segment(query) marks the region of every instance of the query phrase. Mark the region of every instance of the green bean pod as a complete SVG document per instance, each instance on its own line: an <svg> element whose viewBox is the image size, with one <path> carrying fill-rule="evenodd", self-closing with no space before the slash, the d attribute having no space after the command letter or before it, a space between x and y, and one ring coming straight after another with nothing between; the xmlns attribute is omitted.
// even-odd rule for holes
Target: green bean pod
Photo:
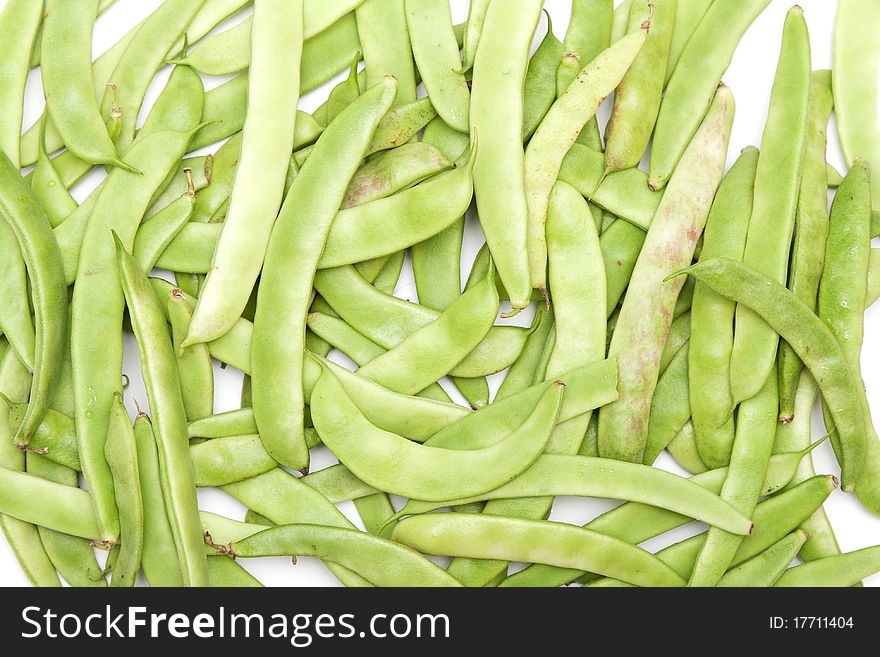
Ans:
<svg viewBox="0 0 880 657"><path fill-rule="evenodd" d="M42 5L26 0L13 0L6 3L0 15L0 43L4 44L4 56L0 68L0 79L4 80L0 95L0 152L4 152L17 167L19 163L19 143L21 135L25 86L29 69L29 55L36 40L42 17Z"/></svg>
<svg viewBox="0 0 880 657"><path fill-rule="evenodd" d="M637 544L688 523L690 518L647 504L635 502L627 502L599 516L585 525L585 527L632 544ZM584 575L583 571L561 568L539 564L534 564L509 577L501 586L559 586L567 584ZM762 488L763 494L770 495L786 486L791 480L806 452L792 452L772 456ZM728 470L723 468L695 475L689 481L715 494L719 494Z"/></svg>
<svg viewBox="0 0 880 657"><path fill-rule="evenodd" d="M48 407L53 389L57 382L66 347L68 314L66 285L63 281L63 271L58 265L61 259L57 243L48 220L39 203L20 175L16 167L5 154L0 153L0 215L15 236L28 273L34 310L34 347L32 365L33 376L28 409L14 438L16 444L26 447Z"/></svg>
<svg viewBox="0 0 880 657"><path fill-rule="evenodd" d="M472 68L481 34L488 10L490 0L470 0L467 21L465 30L462 57L462 71L466 71Z"/></svg>
<svg viewBox="0 0 880 657"><path fill-rule="evenodd" d="M271 471L248 480L225 486L221 489L237 499L249 508L264 516L277 525L289 525L293 523L304 523L349 529L355 528L336 507L316 491L280 468ZM371 586L372 584L356 573L332 561L327 561L326 566L345 586Z"/></svg>
<svg viewBox="0 0 880 657"><path fill-rule="evenodd" d="M525 181L528 210L528 237L529 267L533 288L546 290L546 247L545 226L549 196L560 170L563 159L571 146L577 139L587 120L593 116L607 95L612 92L624 76L645 42L647 27L623 39L606 50L584 67L567 89L550 108L528 145L525 155Z"/></svg>
<svg viewBox="0 0 880 657"><path fill-rule="evenodd" d="M761 12L770 4L770 0L744 0L740 2L713 2L684 48L668 84L657 120L651 152L649 186L655 190L662 189L671 177L711 104L712 98L742 36Z"/></svg>
<svg viewBox="0 0 880 657"><path fill-rule="evenodd" d="M162 65L167 52L184 32L187 26L206 0L170 0L161 5L146 19L125 50L110 77L102 99L100 108L104 121L111 126L118 120L117 133L114 139L116 149L125 150L134 140L138 115L147 90L156 72Z"/></svg>
<svg viewBox="0 0 880 657"><path fill-rule="evenodd" d="M224 547L224 551L235 557L253 557L287 555L316 557L350 569L375 586L461 586L458 582L437 565L413 550L393 542L350 529L302 524L294 524L267 529Z"/></svg>
<svg viewBox="0 0 880 657"><path fill-rule="evenodd" d="M317 266L324 269L360 262L399 251L439 233L463 215L473 196L473 168L478 149L475 142L469 161L463 166L439 175L405 191L338 212L329 230L326 245Z"/></svg>
<svg viewBox="0 0 880 657"><path fill-rule="evenodd" d="M808 534L802 528L785 537L763 552L740 565L728 571L718 582L718 587L768 587L774 585L792 562L808 538Z"/></svg>
<svg viewBox="0 0 880 657"><path fill-rule="evenodd" d="M648 552L619 540L583 528L557 523L456 513L413 516L400 522L394 530L392 539L427 553L541 563L592 571L619 578L640 586L683 586L682 579Z"/></svg>
<svg viewBox="0 0 880 657"><path fill-rule="evenodd" d="M811 514L823 503L835 486L835 478L828 476L819 476L801 484L797 487L768 499L756 507L755 516L755 530L751 535L743 539L732 563L737 565L761 553L798 528L800 522ZM683 577L689 576L699 552L706 539L706 532L657 552L656 556ZM606 586L616 584L605 580L599 580L589 586Z"/></svg>
<svg viewBox="0 0 880 657"><path fill-rule="evenodd" d="M357 477L379 489L417 499L432 500L448 499L466 489L474 494L495 488L511 479L531 465L543 449L558 415L563 386L548 390L521 428L506 439L483 449L471 450L450 450L418 445L371 425L353 403L333 374L325 370L312 395L312 416L319 434L324 442ZM389 468L386 460L393 454L396 468ZM362 435L370 435L370 441L361 440Z"/></svg>
<svg viewBox="0 0 880 657"><path fill-rule="evenodd" d="M522 135L524 143L532 136L557 97L556 74L564 51L562 43L553 35L552 20L546 11L547 21L547 32L529 61L523 87L523 130Z"/></svg>
<svg viewBox="0 0 880 657"><path fill-rule="evenodd" d="M682 288L680 284L670 286L663 278L677 267L686 266L692 259L698 236L702 231L710 209L709 204L721 180L734 112L733 96L726 87L721 87L703 124L692 142L659 206L634 270L609 349L609 354L620 359L620 400L600 410L599 431L599 456L642 462L645 445L650 401L659 375L659 361L673 317L673 310Z"/></svg>
<svg viewBox="0 0 880 657"><path fill-rule="evenodd" d="M35 344L35 330L29 302L27 268L16 234L4 214L0 214L0 276L5 284L0 289L0 304L3 309L0 313L0 329L8 340L11 348L29 369L34 368Z"/></svg>
<svg viewBox="0 0 880 657"><path fill-rule="evenodd" d="M167 299L167 312L171 325L173 342L177 361L180 384L180 390L188 422L203 417L213 414L214 398L214 381L211 357L207 344L200 344L181 349L180 346L188 329L192 316L191 311L185 303L179 290L172 290Z"/></svg>
<svg viewBox="0 0 880 657"><path fill-rule="evenodd" d="M802 564L786 571L774 585L778 587L850 587L859 583L863 578L876 574L880 569L880 546L874 546L851 552L827 557Z"/></svg>
<svg viewBox="0 0 880 657"><path fill-rule="evenodd" d="M95 164L107 164L132 172L138 170L118 158L116 149L105 125L93 89L91 58L91 34L99 0L87 0L76 3L52 0L47 4L43 22L41 57L42 80L48 112L64 143L79 158Z"/></svg>
<svg viewBox="0 0 880 657"><path fill-rule="evenodd" d="M593 203L621 218L645 230L649 227L664 194L652 190L648 187L646 174L635 168L609 174L604 177L604 158L601 152L589 147L576 143L571 148L563 161L559 174L559 179L569 183Z"/></svg>
<svg viewBox="0 0 880 657"><path fill-rule="evenodd" d="M248 107L243 132L241 157L230 197L230 207L214 256L211 269L205 281L184 346L210 341L226 333L243 310L263 263L275 219L281 205L284 179L293 145L295 112L277 111L278 107L295 108L300 92L299 65L302 49L303 21L301 4L274 0L263 0L256 4L254 19L255 37L248 88ZM293 63L292 70L278 68L278 61ZM273 117L268 125L266 117Z"/></svg>
<svg viewBox="0 0 880 657"><path fill-rule="evenodd" d="M114 234L120 278L133 328L141 353L141 368L155 422L154 431L159 457L162 491L183 574L184 585L199 586L207 584L207 572L198 517L198 509L191 463L189 459L186 416L180 392L180 383L174 351L166 326L163 310L144 274L126 250L118 235Z"/></svg>
<svg viewBox="0 0 880 657"><path fill-rule="evenodd" d="M531 41L539 20L542 4L541 0L526 0L517 12L509 11L500 3L489 4L473 69L470 115L472 129L476 132L482 144L474 167L474 185L482 227L504 286L510 295L514 312L528 306L531 287L527 251L528 206L525 188L525 157L522 145L523 121L523 90ZM497 121L497 108L500 104L509 114L504 121Z"/></svg>
<svg viewBox="0 0 880 657"><path fill-rule="evenodd" d="M105 455L113 476L115 494L119 511L121 547L111 573L111 586L126 587L133 587L140 567L144 540L144 510L140 486L140 479L134 431L126 409L120 396L117 392L114 396L107 439L105 443Z"/></svg>
<svg viewBox="0 0 880 657"><path fill-rule="evenodd" d="M263 270L254 325L253 362L255 415L266 449L280 462L299 469L307 467L309 459L303 436L302 363L306 313L311 300L314 274L331 225L353 175L381 118L390 107L397 93L397 83L390 77L368 91L342 113L321 137L312 156L297 177L283 205L270 239ZM334 185L329 184L325 174L331 170L336 172ZM310 230L304 232L300 223L308 216ZM279 385L288 390L280 399L277 393Z"/></svg>
<svg viewBox="0 0 880 657"><path fill-rule="evenodd" d="M867 403L863 387L851 371L845 351L827 325L780 284L739 262L725 258L710 258L682 271L693 276L727 298L748 306L762 317L780 337L789 343L816 380L831 414L838 432L843 459L842 476L844 490L853 490L862 468L867 443L864 410Z"/></svg>
<svg viewBox="0 0 880 657"><path fill-rule="evenodd" d="M413 56L427 91L440 117L453 128L464 133L469 131L468 111L470 100L470 92L463 73L459 50L453 30L449 4L444 0L405 0L406 19Z"/></svg>
<svg viewBox="0 0 880 657"><path fill-rule="evenodd" d="M848 165L853 165L858 158L865 158L872 168L872 206L875 211L880 211L880 133L877 104L879 64L873 47L875 30L880 23L880 7L868 0L841 0L837 6L834 31L833 66L833 90L838 136ZM870 52L865 52L866 44L872 44Z"/></svg>
<svg viewBox="0 0 880 657"><path fill-rule="evenodd" d="M802 173L804 143L807 133L807 120L811 83L811 56L809 36L802 9L796 6L789 11L786 19L781 53L771 96L768 118L764 130L756 174L754 202L743 258L745 264L783 284L787 278L790 250ZM736 403L752 397L760 390L776 359L779 337L746 306L739 306L736 311L734 342L730 370L731 392Z"/></svg>
<svg viewBox="0 0 880 657"><path fill-rule="evenodd" d="M812 435L812 412L818 388L816 382L808 372L802 372L795 399L793 419L790 423L777 425L774 449L780 451L809 448ZM805 561L811 561L840 553L840 549L833 529L824 509L820 508L807 520L801 526L810 536L800 551L800 557ZM803 459L792 481L793 485L815 476L812 457Z"/></svg>
<svg viewBox="0 0 880 657"><path fill-rule="evenodd" d="M660 376L652 399L647 431L647 440L642 463L652 465L660 453L682 430L691 417L691 407L688 396L689 378L688 374L690 346L687 342L674 356L666 369Z"/></svg>
<svg viewBox="0 0 880 657"><path fill-rule="evenodd" d="M654 0L650 3L641 0L633 4L629 18L629 31L637 30L647 20L650 25L650 30L644 45L616 89L613 108L606 130L605 174L637 166L646 150L660 109L664 80L656 74L657 68L666 66L676 18L677 0Z"/></svg>
<svg viewBox="0 0 880 657"><path fill-rule="evenodd" d="M776 376L770 376L759 394L741 404L737 419L737 429L727 475L720 495L745 515L751 515L759 498L761 483L764 479L773 447L778 413L778 390ZM715 586L728 568L741 540L738 536L723 531L717 528L711 528L694 566L689 586Z"/></svg>
<svg viewBox="0 0 880 657"><path fill-rule="evenodd" d="M53 229L61 223L78 207L76 200L72 197L51 160L45 146L45 134L46 116L40 120L41 132L40 148L36 165L31 180L31 188L43 207Z"/></svg>
<svg viewBox="0 0 880 657"><path fill-rule="evenodd" d="M830 216L828 238L825 245L825 265L820 282L818 298L818 314L841 345L854 380L859 389L863 389L860 359L864 330L863 296L866 292L870 252L869 224L871 191L870 172L863 161L857 161L850 170L837 192ZM856 491L862 504L875 513L880 513L880 483L877 478L880 467L880 442L875 431L866 397L863 393L857 399L862 405L862 415L865 426L865 457L864 466L856 484ZM826 428L830 432L832 445L839 460L843 460L843 477L845 486L848 455L842 432L835 428L838 420L834 416L828 398L823 401L823 412L826 417Z"/></svg>
<svg viewBox="0 0 880 657"><path fill-rule="evenodd" d="M133 255L144 272L151 271L156 262L166 248L192 217L196 201L194 189L190 189L177 200L145 221L138 227L133 244Z"/></svg>
<svg viewBox="0 0 880 657"><path fill-rule="evenodd" d="M157 447L150 418L145 414L139 412L134 422L134 431L144 519L144 532L141 565L148 582L151 586L162 587L180 587L183 582L179 559L164 500Z"/></svg>
<svg viewBox="0 0 880 657"><path fill-rule="evenodd" d="M355 14L366 65L366 88L368 89L381 82L388 75L395 77L398 83L398 94L394 105L402 105L416 100L416 73L406 19L404 0L367 0L356 7Z"/></svg>
<svg viewBox="0 0 880 657"><path fill-rule="evenodd" d="M728 465L734 438L733 410L734 402L730 386L731 353L734 341L733 327L736 305L702 283L697 283L694 289L691 316L691 363L689 371L689 394L696 444L702 460L712 468ZM741 260L745 246L754 195L755 174L759 153L755 147L746 147L721 183L708 218L700 258L723 257Z"/></svg>
<svg viewBox="0 0 880 657"><path fill-rule="evenodd" d="M677 66L679 60L689 40L696 30L714 0L678 0L671 43L670 43L665 80L665 84L668 84Z"/></svg>

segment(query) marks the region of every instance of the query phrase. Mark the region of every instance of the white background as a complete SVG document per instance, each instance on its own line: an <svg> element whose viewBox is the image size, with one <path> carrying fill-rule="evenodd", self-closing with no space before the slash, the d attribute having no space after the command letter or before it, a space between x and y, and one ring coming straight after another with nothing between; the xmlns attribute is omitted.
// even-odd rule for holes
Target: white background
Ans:
<svg viewBox="0 0 880 657"><path fill-rule="evenodd" d="M760 143L775 67L780 48L781 32L786 12L793 3L789 0L774 0L744 36L724 81L735 93L737 109L727 166L731 165L743 147ZM854 497L835 490L825 506L844 552L880 543L880 520L863 509ZM302 557L294 567L286 557L246 561L244 565L264 583L274 585L322 586L338 584L321 563ZM131 27L161 4L160 0L120 0L97 21L94 37L94 56L100 54ZM833 28L836 0L800 0L810 28L814 69L831 68ZM862 357L863 371L874 418L880 418L880 340L880 303L867 312L865 346ZM551 519L582 524L615 504L609 501L559 498L554 508ZM241 374L215 367L216 412L238 408ZM200 507L242 519L246 510L222 491L200 490ZM144 407L146 399L140 376L136 346L130 336L126 342L125 372L132 380L127 401L133 411L130 395L136 397ZM0 586L28 585L4 538L0 537ZM43 108L38 69L29 79L25 108L25 128L36 120ZM555 35L562 40L571 13L569 0L546 0L546 7L553 19ZM645 544L652 552L704 529L698 523L694 523ZM467 229L463 259L464 276L483 238L472 220ZM814 453L817 472L838 474L838 468L827 442ZM833 125L829 132L829 159L841 172L845 170ZM328 86L303 97L299 107L312 112L326 97ZM416 300L408 262L396 293L405 298ZM162 70L151 88L142 118L168 77L169 68ZM95 172L73 190L80 202L100 179ZM313 450L313 470L333 463L334 459L325 448ZM467 0L451 0L454 23L467 20ZM825 435L820 413L814 409L814 437ZM357 525L361 525L351 502L339 506ZM665 454L657 465L684 474ZM546 31L546 19L542 17L534 46ZM206 88L212 88L226 79L205 79ZM866 581L870 585L880 585L880 574ZM603 124L608 115L607 103L599 115ZM518 323L529 321L532 313L523 313ZM236 16L220 29L242 19ZM510 3L513 9L517 0L496 0ZM493 377L493 393L499 378ZM202 152L215 152L215 146Z"/></svg>

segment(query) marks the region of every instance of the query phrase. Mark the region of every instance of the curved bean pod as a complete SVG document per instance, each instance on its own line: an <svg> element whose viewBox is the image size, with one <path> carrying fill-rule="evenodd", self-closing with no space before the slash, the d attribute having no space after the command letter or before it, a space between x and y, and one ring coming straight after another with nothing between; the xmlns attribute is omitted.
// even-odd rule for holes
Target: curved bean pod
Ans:
<svg viewBox="0 0 880 657"><path fill-rule="evenodd" d="M611 173L604 177L604 158L601 152L587 146L575 143L571 148L563 161L558 177L576 188L581 194L600 207L644 230L648 229L660 203L663 194L652 190L646 185L647 175L636 168Z"/></svg>
<svg viewBox="0 0 880 657"><path fill-rule="evenodd" d="M100 536L88 493L81 489L51 481L35 476L5 468L0 468L0 491L0 513L66 534L83 538L94 539ZM34 500L52 500L51 504L33 504Z"/></svg>
<svg viewBox="0 0 880 657"><path fill-rule="evenodd" d="M745 0L737 3L721 2L712 4L687 43L667 87L657 120L651 155L649 186L656 190L662 189L672 175L711 104L712 98L742 36L758 15L770 4L770 0Z"/></svg>
<svg viewBox="0 0 880 657"><path fill-rule="evenodd" d="M802 9L796 6L790 10L786 19L781 53L770 101L770 109L764 131L755 180L755 197L743 259L746 265L780 282L786 281L794 222L801 176L811 82L811 57L809 36ZM731 392L736 403L755 396L762 386L776 360L779 337L746 306L738 306L736 313L733 349L730 370Z"/></svg>
<svg viewBox="0 0 880 657"><path fill-rule="evenodd" d="M58 379L67 341L68 310L66 285L63 280L63 270L57 266L61 259L57 243L48 220L39 203L20 175L17 168L4 153L0 153L0 217L14 234L28 273L34 310L34 347L32 365L33 376L28 409L14 438L16 444L26 446L48 407L53 389Z"/></svg>
<svg viewBox="0 0 880 657"><path fill-rule="evenodd" d="M734 436L733 410L734 402L730 387L731 354L734 341L733 325L736 305L702 283L697 283L694 289L691 314L691 364L689 370L689 396L696 443L701 459L711 467L721 467L728 464ZM756 148L748 147L742 153L721 183L708 218L700 258L723 257L742 260L753 204L755 175L759 153Z"/></svg>
<svg viewBox="0 0 880 657"><path fill-rule="evenodd" d="M863 579L880 571L880 546L874 546L851 552L827 557L799 565L786 571L774 585L778 587L850 587L856 585Z"/></svg>
<svg viewBox="0 0 880 657"><path fill-rule="evenodd" d="M426 142L413 142L387 151L382 155L367 162L358 169L351 181L342 204L342 209L350 208L392 195L454 167L453 163L436 148Z"/></svg>
<svg viewBox="0 0 880 657"><path fill-rule="evenodd" d="M316 557L348 568L376 586L461 586L458 582L438 566L415 551L399 544L351 529L303 524L295 524L266 529L228 546L228 554L237 557L254 557L287 555Z"/></svg>
<svg viewBox="0 0 880 657"><path fill-rule="evenodd" d="M513 478L533 463L543 449L557 418L563 386L548 389L521 428L504 440L482 449L472 450L451 450L419 445L371 425L353 403L333 374L325 370L312 395L312 418L323 441L356 476L379 489L417 499L433 500L446 499L462 491L470 491L474 494L491 489ZM398 467L387 468L388 458L392 458ZM368 433L370 440L362 440Z"/></svg>
<svg viewBox="0 0 880 657"><path fill-rule="evenodd" d="M165 56L206 0L171 0L162 4L148 17L129 43L111 75L101 103L101 111L103 118L115 133L114 141L117 149L124 150L134 141L138 114L148 88L157 70L162 66Z"/></svg>
<svg viewBox="0 0 880 657"><path fill-rule="evenodd" d="M413 55L424 85L439 116L451 127L461 132L469 132L469 115L470 92L462 70L462 65L453 29L449 4L444 0L405 0L406 21Z"/></svg>
<svg viewBox="0 0 880 657"><path fill-rule="evenodd" d="M30 369L34 368L35 345L35 330L31 314L28 291L27 268L19 242L13 229L4 215L0 215L0 276L5 284L0 289L0 305L3 309L0 313L0 330L8 340L11 349L15 351L23 364Z"/></svg>
<svg viewBox="0 0 880 657"><path fill-rule="evenodd" d="M743 540L732 563L736 565L766 550L798 527L800 522L820 507L835 486L835 478L828 476L820 476L803 483L797 487L767 500L757 507L755 515L756 527L754 533ZM669 565L682 576L689 576L700 549L705 542L706 534L703 533L659 551L656 556ZM613 583L601 580L590 586L606 586Z"/></svg>
<svg viewBox="0 0 880 657"><path fill-rule="evenodd" d="M91 542L87 539L68 535L42 527L38 527L40 541L53 564L65 581L73 587L107 587L107 581L102 575L102 570L97 561ZM49 460L41 454L30 452L26 456L26 471L30 474L61 484L73 487L79 486L76 472Z"/></svg>
<svg viewBox="0 0 880 657"><path fill-rule="evenodd" d="M741 263L725 258L711 258L680 272L689 274L724 296L752 308L784 339L790 344L816 380L830 411L839 435L844 460L842 475L845 490L852 490L858 478L866 448L866 421L863 413L865 393L863 387L855 378L850 369L845 352L825 323L781 285Z"/></svg>
<svg viewBox="0 0 880 657"><path fill-rule="evenodd" d="M637 544L689 523L690 518L646 504L634 502L627 502L599 516L585 525L587 528L633 544ZM561 568L539 564L534 564L509 577L500 586L559 586L567 584L583 575L583 571ZM779 454L772 457L762 489L763 493L769 495L783 488L790 482L806 451ZM714 494L720 493L728 468L721 468L693 476L688 480ZM759 504L759 515L763 512Z"/></svg>
<svg viewBox="0 0 880 657"><path fill-rule="evenodd" d="M192 188L176 200L144 222L138 227L133 244L133 255L144 272L151 271L161 254L192 217L196 201L195 190Z"/></svg>
<svg viewBox="0 0 880 657"><path fill-rule="evenodd" d="M659 455L681 431L691 417L691 408L688 395L689 378L688 374L690 346L687 342L675 355L660 376L652 398L648 423L646 444L642 463L653 464Z"/></svg>
<svg viewBox="0 0 880 657"><path fill-rule="evenodd" d="M663 196L634 270L609 349L609 354L620 359L620 400L600 410L599 429L599 452L601 456L641 463L645 445L650 400L659 375L659 360L673 317L673 310L682 287L662 282L664 275L691 261L698 236L702 231L710 209L709 204L721 180L734 111L733 96L726 87L720 87L711 108L676 172L673 183Z"/></svg>
<svg viewBox="0 0 880 657"><path fill-rule="evenodd" d="M768 587L774 585L792 562L808 538L808 533L800 529L787 536L748 561L726 572L716 585L720 587Z"/></svg>
<svg viewBox="0 0 880 657"><path fill-rule="evenodd" d="M390 77L369 90L343 112L323 134L308 162L296 177L275 224L266 254L254 325L253 364L255 417L267 450L281 463L299 469L307 467L309 459L303 435L302 365L306 315L311 299L314 274L331 225L353 175L381 118L390 107L397 93L397 82ZM303 231L302 218L309 218L309 231ZM333 185L328 183L327 171L334 171ZM277 394L279 386L287 391L281 397Z"/></svg>
<svg viewBox="0 0 880 657"><path fill-rule="evenodd" d="M645 550L587 529L559 523L454 513L456 514L431 514L406 518L396 525L392 539L426 553L540 563L592 571L618 578L640 586L684 586L683 580L671 569Z"/></svg>
<svg viewBox="0 0 880 657"><path fill-rule="evenodd" d="M443 507L484 500L546 496L572 496L605 498L636 502L668 510L741 535L750 534L752 522L716 495L690 480L649 466L593 457L544 454L531 466L512 481L496 489L479 494L440 502L409 501L399 513L400 516L421 514Z"/></svg>
<svg viewBox="0 0 880 657"><path fill-rule="evenodd" d="M313 523L317 525L350 529L355 528L338 509L324 497L279 467L271 471L251 479L224 486L223 490L237 499L247 507L259 513L275 524L288 525L295 523ZM371 586L370 582L348 569L333 562L325 562L329 570L346 586Z"/></svg>
<svg viewBox="0 0 880 657"><path fill-rule="evenodd" d="M557 178L565 155L577 139L586 122L594 115L605 98L616 88L645 42L647 27L636 33L629 35L604 51L581 70L567 89L551 107L538 127L525 152L525 182L528 211L528 242L529 264L532 287L542 290L546 289L546 248L545 225L550 192Z"/></svg>
<svg viewBox="0 0 880 657"><path fill-rule="evenodd" d="M850 170L837 192L831 211L828 236L825 246L825 266L821 277L818 296L818 311L820 319L828 326L842 347L852 376L858 387L862 390L861 349L864 333L864 315L861 300L866 292L868 267L871 251L869 233L871 190L870 172L863 161L857 161ZM856 399L862 403L862 414L865 424L865 462L856 484L856 492L862 504L875 513L880 513L880 483L877 478L880 467L880 443L875 430L866 396L862 394ZM823 408L835 453L846 469L848 456L842 437L834 428L837 421L826 398Z"/></svg>
<svg viewBox="0 0 880 657"><path fill-rule="evenodd" d="M107 164L132 172L138 171L120 159L103 120L93 89L91 58L91 34L99 0L72 3L61 0L52 0L47 3L44 19L41 58L42 79L48 112L64 143L79 158L95 164Z"/></svg>
<svg viewBox="0 0 880 657"><path fill-rule="evenodd" d="M408 190L338 212L329 230L326 245L318 263L319 268L325 269L363 261L397 252L437 234L461 217L467 209L473 196L473 168L478 149L475 142L467 165L436 176Z"/></svg>

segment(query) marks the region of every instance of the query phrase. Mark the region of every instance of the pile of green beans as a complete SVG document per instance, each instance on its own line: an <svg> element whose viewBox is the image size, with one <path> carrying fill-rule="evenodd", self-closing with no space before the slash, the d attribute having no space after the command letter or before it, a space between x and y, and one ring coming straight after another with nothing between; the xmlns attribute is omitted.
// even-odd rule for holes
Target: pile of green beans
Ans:
<svg viewBox="0 0 880 657"><path fill-rule="evenodd" d="M168 0L92 62L92 30L112 0L5 0L0 14L0 525L27 578L36 586L263 586L245 568L250 558L315 557L345 586L852 586L880 571L880 545L843 554L823 506L838 478L815 472L810 417L818 396L848 498L880 516L880 448L860 370L865 311L879 296L880 143L876 105L880 49L862 50L880 28L875 0L838 0L833 71L813 71L806 15L795 5L779 27L781 47L760 147L749 147L726 169L736 104L722 79L743 34L772 0L574 0L563 40L537 0L470 0L465 24L455 25L450 0ZM557 495L622 501L583 526L548 520ZM216 488L248 508L241 521L199 509L199 488ZM241 408L215 410L220 368L242 374ZM46 109L22 132L26 81L39 65ZM122 340L132 334L146 398L128 399ZM704 532L655 552L640 545L695 520L707 525ZM831 115L835 117L849 171L841 176L826 160ZM157 73L170 67L170 76L142 122L138 118ZM106 175L85 198L70 189L91 173ZM321 87L327 101L308 114L300 97ZM477 221L486 241L471 262L468 258ZM610 119L602 134L596 112L612 94ZM231 76L207 92L202 76ZM417 302L403 299L410 269ZM347 517L336 505L350 501L358 517Z"/></svg>

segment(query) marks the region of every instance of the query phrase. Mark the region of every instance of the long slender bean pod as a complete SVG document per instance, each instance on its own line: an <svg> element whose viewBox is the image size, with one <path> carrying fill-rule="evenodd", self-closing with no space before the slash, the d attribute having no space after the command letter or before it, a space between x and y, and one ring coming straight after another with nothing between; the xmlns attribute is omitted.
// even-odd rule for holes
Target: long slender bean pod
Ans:
<svg viewBox="0 0 880 657"><path fill-rule="evenodd" d="M545 225L550 192L557 178L565 155L577 139L587 120L594 115L607 95L617 87L645 42L647 31L647 25L643 29L626 37L603 52L581 70L566 90L551 107L538 127L525 152L525 184L528 212L528 238L529 268L533 288L546 290L546 248Z"/></svg>
<svg viewBox="0 0 880 657"><path fill-rule="evenodd" d="M212 340L227 332L243 310L263 263L275 219L282 201L283 183L292 150L295 124L295 108L300 91L299 66L302 50L303 28L302 4L280 0L258 0L255 4L254 29L255 34L248 85L248 107L243 130L241 157L232 190L229 210L210 270L203 286L184 346ZM278 61L286 62L287 66L279 68Z"/></svg>
<svg viewBox="0 0 880 657"><path fill-rule="evenodd" d="M117 262L120 272L120 278L133 328L141 353L141 368L154 421L153 425L159 459L162 491L183 574L184 585L199 586L207 584L207 568L204 554L192 466L189 456L186 416L180 392L180 385L172 343L167 331L164 313L145 275L139 268L136 262L125 250L123 242L114 234Z"/></svg>
<svg viewBox="0 0 880 657"><path fill-rule="evenodd" d="M663 188L672 175L710 105L718 84L729 65L740 39L757 16L770 4L770 0L743 0L739 2L713 2L685 47L669 83L659 113L651 153L649 186L656 190Z"/></svg>
<svg viewBox="0 0 880 657"><path fill-rule="evenodd" d="M640 0L633 4L630 14L630 31L637 30L644 21L650 21L650 31L643 46L615 91L615 98L611 116L606 129L605 173L609 173L637 166L646 150L660 109L664 80L656 74L657 68L666 66L676 17L677 0Z"/></svg>
<svg viewBox="0 0 880 657"><path fill-rule="evenodd" d="M599 455L641 463L645 445L650 402L659 372L659 360L673 317L673 308L681 290L681 284L670 286L662 281L665 275L690 262L710 209L710 203L721 179L734 112L733 96L726 87L721 87L703 125L697 133L661 202L636 265L608 353L620 359L620 400L600 410L599 429Z"/></svg>
<svg viewBox="0 0 880 657"><path fill-rule="evenodd" d="M481 143L474 169L474 185L482 227L503 283L510 296L514 311L528 306L531 286L527 250L528 205L525 188L525 156L522 145L523 119L523 90L531 41L540 17L542 1L528 0L515 12L508 11L501 2L490 4L482 31L473 69L470 115L472 129L476 131ZM509 113L505 121L498 121L496 110L499 105L505 107Z"/></svg>
<svg viewBox="0 0 880 657"><path fill-rule="evenodd" d="M133 166L120 160L103 118L93 91L91 56L91 36L99 0L87 0L73 3L62 0L50 0L47 4L43 24L41 56L42 82L49 114L64 143L78 157L91 163L112 165L130 171L137 171Z"/></svg>
<svg viewBox="0 0 880 657"><path fill-rule="evenodd" d="M825 160L827 145L827 127L833 107L830 71L815 71L811 78L809 121L804 150L804 160L798 200L788 286L808 307L816 308L817 294L824 263L824 247L828 233L828 172ZM783 342L779 348L780 418L782 422L791 421L794 410L794 401L802 368L802 364L789 345Z"/></svg>
<svg viewBox="0 0 880 657"><path fill-rule="evenodd" d="M0 215L15 236L27 269L34 310L34 348L32 366L33 375L28 410L14 438L17 445L26 446L48 407L53 389L58 379L67 341L68 310L66 285L63 280L63 270L59 267L60 253L49 221L36 198L19 173L17 168L4 153L0 153Z"/></svg>
<svg viewBox="0 0 880 657"><path fill-rule="evenodd" d="M755 197L743 259L745 264L783 283L787 279L790 249L801 179L811 82L811 58L809 36L801 7L793 7L786 19L781 53L771 96L769 113L762 140L755 181ZM746 306L739 306L736 311L735 332L730 374L732 395L736 403L753 397L761 388L776 360L779 338L766 323Z"/></svg>
<svg viewBox="0 0 880 657"><path fill-rule="evenodd" d="M733 409L734 402L730 387L731 354L734 341L733 327L736 305L702 283L696 283L691 314L691 358L689 372L689 394L696 444L702 460L712 468L728 465L734 439ZM700 258L723 257L741 260L745 246L754 195L755 174L759 153L755 147L747 147L741 154L720 185L707 222Z"/></svg>
<svg viewBox="0 0 880 657"><path fill-rule="evenodd" d="M255 417L267 450L281 463L299 469L307 467L309 459L303 435L302 369L306 314L311 300L314 274L333 219L344 198L345 192L382 117L392 104L397 92L397 82L390 77L368 91L340 114L318 141L314 152L296 178L282 208L269 242L259 293L254 328L253 362ZM328 184L327 171L334 171L333 184ZM278 396L279 386L287 392Z"/></svg>

